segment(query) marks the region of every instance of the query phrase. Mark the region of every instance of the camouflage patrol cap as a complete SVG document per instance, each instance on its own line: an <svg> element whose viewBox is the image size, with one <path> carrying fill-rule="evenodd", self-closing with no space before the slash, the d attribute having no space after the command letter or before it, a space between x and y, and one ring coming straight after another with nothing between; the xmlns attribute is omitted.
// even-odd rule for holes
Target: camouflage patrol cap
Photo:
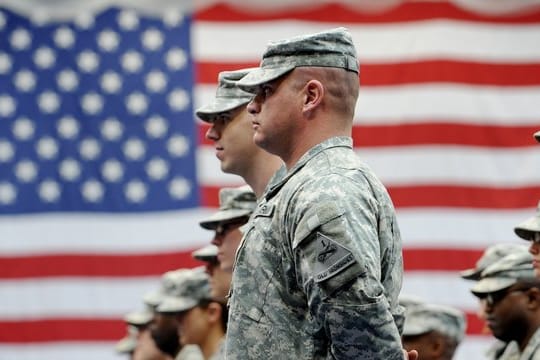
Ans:
<svg viewBox="0 0 540 360"><path fill-rule="evenodd" d="M471 288L471 292L476 295L491 293L505 289L517 283L521 280L534 279L535 276L532 263L532 255L527 252L520 252L510 254L490 265L482 272L480 280Z"/></svg>
<svg viewBox="0 0 540 360"><path fill-rule="evenodd" d="M161 278L161 283L159 289L147 293L143 296L143 300L146 305L155 310L159 304L163 301L165 297L171 295L176 287L183 281L185 277L185 273L191 269L178 269L164 273Z"/></svg>
<svg viewBox="0 0 540 360"><path fill-rule="evenodd" d="M153 312L151 307L147 306L144 310L133 311L129 313L124 316L124 321L129 324L131 325L138 326L142 326L146 325L150 323L153 317Z"/></svg>
<svg viewBox="0 0 540 360"><path fill-rule="evenodd" d="M199 222L201 227L211 230L215 230L221 222L227 222L244 217L249 217L255 208L256 206L256 196L250 187L246 185L236 188L222 188L219 193L220 201L220 206L218 211L209 217Z"/></svg>
<svg viewBox="0 0 540 360"><path fill-rule="evenodd" d="M515 226L514 231L520 238L531 241L540 241L540 201L537 208L536 215L526 220Z"/></svg>
<svg viewBox="0 0 540 360"><path fill-rule="evenodd" d="M116 343L115 347L115 351L120 354L127 354L131 353L135 350L137 343L137 339L138 329L133 326L127 326L127 335Z"/></svg>
<svg viewBox="0 0 540 360"><path fill-rule="evenodd" d="M494 263L500 259L512 253L521 252L528 252L527 246L520 244L502 243L498 244L492 245L486 248L484 252L477 262L474 268L464 270L459 273L461 277L467 280L474 280L476 281L480 279L482 271L486 269L490 265Z"/></svg>
<svg viewBox="0 0 540 360"><path fill-rule="evenodd" d="M202 120L206 122L213 122L216 116L222 113L229 111L246 104L252 99L254 95L241 89L237 86L237 82L253 69L240 69L242 70L220 72L218 76L218 86L215 97L212 102L196 110L196 115Z"/></svg>
<svg viewBox="0 0 540 360"><path fill-rule="evenodd" d="M417 300L413 301L407 299L403 300L400 298L400 305L405 306L405 320L403 332L402 336L415 336L425 334L432 331L436 331L453 339L458 343L464 338L466 327L466 319L463 312L452 307L436 304L432 304Z"/></svg>
<svg viewBox="0 0 540 360"><path fill-rule="evenodd" d="M540 131L537 131L534 135L535 139L539 142L540 142Z"/></svg>
<svg viewBox="0 0 540 360"><path fill-rule="evenodd" d="M264 54L259 68L250 72L238 82L239 86L247 91L254 92L257 87L263 84L276 79L298 67L325 67L342 68L349 71L359 73L359 67L356 50L350 34L345 28L341 27L313 34L299 36L279 41L269 43Z"/></svg>
<svg viewBox="0 0 540 360"><path fill-rule="evenodd" d="M217 260L218 251L218 247L212 244L203 247L199 249L192 252L192 257L198 260L206 262L211 262Z"/></svg>
<svg viewBox="0 0 540 360"><path fill-rule="evenodd" d="M190 309L198 305L203 300L208 300L212 299L209 278L204 269L204 266L192 269L185 269L182 274L181 281L176 282L174 287L167 294L157 308L156 311L163 313L179 313Z"/></svg>

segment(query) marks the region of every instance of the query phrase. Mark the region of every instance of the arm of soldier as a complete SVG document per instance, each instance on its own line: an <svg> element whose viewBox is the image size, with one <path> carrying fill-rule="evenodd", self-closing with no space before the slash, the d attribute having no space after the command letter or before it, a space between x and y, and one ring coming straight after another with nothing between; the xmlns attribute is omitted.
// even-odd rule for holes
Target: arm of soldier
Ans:
<svg viewBox="0 0 540 360"><path fill-rule="evenodd" d="M306 294L310 311L319 325L320 330L328 340L332 356L337 359L404 359L398 330L389 308L380 279L380 262L376 218L369 207L359 208L357 198L353 208L348 208L342 201L339 207L329 200L316 202L308 208L297 222L293 243L293 249L298 271L298 284L303 287Z"/></svg>

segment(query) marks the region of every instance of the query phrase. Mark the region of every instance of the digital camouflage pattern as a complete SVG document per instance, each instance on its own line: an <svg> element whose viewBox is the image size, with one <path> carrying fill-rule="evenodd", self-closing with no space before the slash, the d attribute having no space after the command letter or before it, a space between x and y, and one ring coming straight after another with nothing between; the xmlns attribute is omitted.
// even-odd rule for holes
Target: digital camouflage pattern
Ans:
<svg viewBox="0 0 540 360"><path fill-rule="evenodd" d="M175 358L175 360L205 360L205 359L198 345L186 345L181 347L182 348Z"/></svg>
<svg viewBox="0 0 540 360"><path fill-rule="evenodd" d="M482 255L476 263L474 268L464 270L460 272L461 277L468 280L472 280L476 281L481 278L481 274L486 268L502 258L512 253L518 252L522 252L527 253L529 249L525 245L509 243L500 243L502 244L497 244L487 247Z"/></svg>
<svg viewBox="0 0 540 360"><path fill-rule="evenodd" d="M240 69L242 70L220 72L218 76L218 86L215 97L212 102L196 110L196 114L201 120L212 123L217 116L225 112L233 110L243 105L247 105L254 95L241 89L237 86L237 82L248 73L251 69Z"/></svg>
<svg viewBox="0 0 540 360"><path fill-rule="evenodd" d="M231 291L229 325L226 338L226 359L233 359L322 359L403 359L399 332L403 323L403 310L398 304L403 272L400 235L393 205L385 188L369 168L358 159L352 148L352 139L345 137L333 137L309 150L288 173L284 167L274 175L250 221L243 240L237 252Z"/></svg>
<svg viewBox="0 0 540 360"><path fill-rule="evenodd" d="M526 240L533 241L540 241L540 202L539 202L535 216L532 217L524 221L517 225L514 229L515 233L520 237Z"/></svg>
<svg viewBox="0 0 540 360"><path fill-rule="evenodd" d="M192 257L198 260L205 262L212 262L217 261L218 249L217 245L210 244L203 247L192 252Z"/></svg>
<svg viewBox="0 0 540 360"><path fill-rule="evenodd" d="M238 82L238 86L249 92L255 92L257 87L263 84L276 79L297 67L308 66L342 68L349 71L359 73L359 66L355 47L351 35L344 27L334 29L314 34L304 35L270 43L264 53L260 67L252 70Z"/></svg>
<svg viewBox="0 0 540 360"><path fill-rule="evenodd" d="M203 300L211 300L209 278L202 266L194 269L184 269L178 270L178 275L167 290L165 295L155 310L163 313L179 313L190 309L196 306Z"/></svg>
<svg viewBox="0 0 540 360"><path fill-rule="evenodd" d="M220 223L230 221L244 217L249 217L255 208L257 203L256 195L248 185L234 188L221 188L219 194L219 210L207 218L199 222L200 226L206 229L215 230Z"/></svg>
<svg viewBox="0 0 540 360"><path fill-rule="evenodd" d="M540 360L540 329L538 329L533 335L527 344L523 352L520 352L517 342L513 341L506 345L498 345L501 347L495 351L491 351L488 355L490 359L497 360Z"/></svg>

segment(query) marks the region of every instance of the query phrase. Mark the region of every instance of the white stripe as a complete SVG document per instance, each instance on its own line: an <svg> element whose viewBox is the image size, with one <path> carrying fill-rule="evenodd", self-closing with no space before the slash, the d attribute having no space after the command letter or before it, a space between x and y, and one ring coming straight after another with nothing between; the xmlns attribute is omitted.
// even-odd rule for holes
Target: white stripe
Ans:
<svg viewBox="0 0 540 360"><path fill-rule="evenodd" d="M404 60L452 58L456 59L501 62L532 62L540 60L540 25L505 25L446 20L427 20L408 23L384 24L357 24L302 22L291 20L274 20L261 22L214 22L199 21L194 24L192 36L194 56L198 61L259 61L268 43L298 35L312 33L339 26L346 26L350 31L358 52L360 61L393 62L397 60Z"/></svg>
<svg viewBox="0 0 540 360"><path fill-rule="evenodd" d="M36 343L12 344L0 344L0 359L5 360L71 360L75 359L80 360L118 360L127 358L125 354L116 354L114 347L117 342L56 342L52 343Z"/></svg>
<svg viewBox="0 0 540 360"><path fill-rule="evenodd" d="M0 216L0 254L22 255L79 252L115 253L158 252L168 250L175 251L198 247L207 243L211 237L212 233L200 227L198 223L216 209L198 209L198 210L135 214L82 214L78 213L46 214L19 216Z"/></svg>
<svg viewBox="0 0 540 360"><path fill-rule="evenodd" d="M140 277L130 278L84 278L84 277L17 280L0 280L0 318L7 319L50 318L77 317L103 317L115 319L121 319L126 313L143 308L143 295L158 288L160 284L160 277Z"/></svg>
<svg viewBox="0 0 540 360"><path fill-rule="evenodd" d="M445 84L417 84L411 85L380 87L361 87L355 111L355 124L380 125L391 124L455 122L469 124L502 125L512 126L523 125L538 125L540 116L540 107L536 106L540 101L540 87L512 87L476 86ZM214 98L216 84L200 84L195 87L195 109L211 102Z"/></svg>
<svg viewBox="0 0 540 360"><path fill-rule="evenodd" d="M540 183L540 150L535 147L511 149L493 149L458 146L409 146L397 148L357 148L357 152L361 159L368 164L387 186L398 185L415 185L428 184L492 186L506 187L535 185ZM241 185L243 179L222 173L212 147L208 146L202 146L197 149L198 165L198 176L203 185L216 185L223 184L228 186Z"/></svg>

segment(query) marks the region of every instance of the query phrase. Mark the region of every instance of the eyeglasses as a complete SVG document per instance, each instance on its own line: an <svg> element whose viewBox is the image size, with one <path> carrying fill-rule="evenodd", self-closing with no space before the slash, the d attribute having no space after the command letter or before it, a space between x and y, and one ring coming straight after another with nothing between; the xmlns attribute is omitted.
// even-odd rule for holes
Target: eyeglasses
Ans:
<svg viewBox="0 0 540 360"><path fill-rule="evenodd" d="M231 231L241 226L246 223L246 220L241 220L243 221L238 221L227 223L220 224L216 227L215 231L215 235L216 237L220 237L224 236Z"/></svg>
<svg viewBox="0 0 540 360"><path fill-rule="evenodd" d="M486 305L492 307L499 303L501 301L512 292L523 292L527 291L531 288L529 287L525 287L527 288L508 288L503 290L485 294L481 294L477 297L485 301Z"/></svg>

